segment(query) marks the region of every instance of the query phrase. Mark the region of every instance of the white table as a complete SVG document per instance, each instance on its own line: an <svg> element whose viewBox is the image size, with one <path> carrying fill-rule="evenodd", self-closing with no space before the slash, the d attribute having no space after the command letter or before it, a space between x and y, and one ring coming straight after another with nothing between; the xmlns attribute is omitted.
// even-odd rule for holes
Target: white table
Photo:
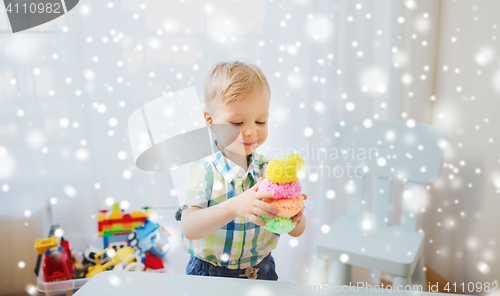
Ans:
<svg viewBox="0 0 500 296"><path fill-rule="evenodd" d="M170 295L181 296L195 295L212 296L233 296L238 295L245 296L298 295L353 295L374 296L383 294L388 296L398 294L396 295L412 296L428 294L434 296L449 296L453 294L421 292L374 292L366 291L363 287L356 291L347 291L349 286L343 286L345 292L336 292L334 286L328 286L323 291L319 291L320 285L316 284L316 292L308 291L307 288L314 288L313 284L279 281L272 281L241 278L209 277L178 274L163 274L139 272L110 271L98 274L76 292L76 296L112 295L129 296L166 296ZM338 289L343 287L338 285Z"/></svg>

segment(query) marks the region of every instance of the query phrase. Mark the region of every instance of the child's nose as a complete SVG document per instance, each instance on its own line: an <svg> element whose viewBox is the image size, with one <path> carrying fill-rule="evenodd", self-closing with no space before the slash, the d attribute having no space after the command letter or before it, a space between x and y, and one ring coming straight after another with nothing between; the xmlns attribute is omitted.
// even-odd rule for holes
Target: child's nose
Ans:
<svg viewBox="0 0 500 296"><path fill-rule="evenodd" d="M256 132L256 130L254 129L247 129L244 133L245 136L249 137L255 134Z"/></svg>

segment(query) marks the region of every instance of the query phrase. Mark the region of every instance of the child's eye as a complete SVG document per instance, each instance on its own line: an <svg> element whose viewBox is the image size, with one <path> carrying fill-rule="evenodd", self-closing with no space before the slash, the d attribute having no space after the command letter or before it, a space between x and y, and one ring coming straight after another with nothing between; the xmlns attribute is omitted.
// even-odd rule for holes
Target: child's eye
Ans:
<svg viewBox="0 0 500 296"><path fill-rule="evenodd" d="M262 125L266 123L265 121L263 122L256 122L257 124Z"/></svg>
<svg viewBox="0 0 500 296"><path fill-rule="evenodd" d="M243 124L243 122L240 122L236 123L231 123L237 126Z"/></svg>

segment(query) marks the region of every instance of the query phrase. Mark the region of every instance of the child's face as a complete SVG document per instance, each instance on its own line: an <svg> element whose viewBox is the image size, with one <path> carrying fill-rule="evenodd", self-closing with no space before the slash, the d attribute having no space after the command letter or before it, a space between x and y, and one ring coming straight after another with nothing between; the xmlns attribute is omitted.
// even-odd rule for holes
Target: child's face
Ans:
<svg viewBox="0 0 500 296"><path fill-rule="evenodd" d="M266 90L257 89L247 95L234 101L224 104L217 97L210 107L212 113L205 112L205 118L208 124L227 124L239 128L240 133L238 138L231 144L225 147L227 150L240 155L243 151L242 147L244 146L244 151L245 155L249 155L253 153L255 149L264 143L267 138L268 132L268 122L270 99L269 95Z"/></svg>

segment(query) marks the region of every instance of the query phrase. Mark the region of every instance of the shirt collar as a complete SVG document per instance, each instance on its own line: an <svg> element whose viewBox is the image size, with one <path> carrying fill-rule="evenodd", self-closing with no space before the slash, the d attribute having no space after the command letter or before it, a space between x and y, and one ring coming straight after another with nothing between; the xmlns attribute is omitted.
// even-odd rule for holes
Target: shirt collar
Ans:
<svg viewBox="0 0 500 296"><path fill-rule="evenodd" d="M219 149L216 144L216 139L212 144L212 149L215 155L213 162L214 166L220 173L226 181L226 182L230 183L236 178L241 178L246 175L250 175L256 183L260 175L259 166L259 161L255 151L251 154L250 163L246 172L245 170L223 155Z"/></svg>

